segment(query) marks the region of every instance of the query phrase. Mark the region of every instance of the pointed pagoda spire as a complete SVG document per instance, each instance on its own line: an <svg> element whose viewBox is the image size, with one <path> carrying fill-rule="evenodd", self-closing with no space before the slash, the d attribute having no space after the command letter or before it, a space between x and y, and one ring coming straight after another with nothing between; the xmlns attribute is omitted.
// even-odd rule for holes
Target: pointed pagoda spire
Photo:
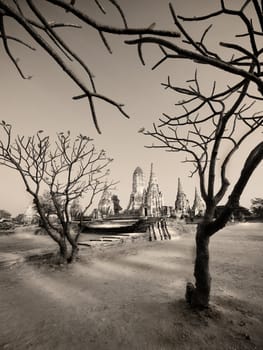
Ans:
<svg viewBox="0 0 263 350"><path fill-rule="evenodd" d="M184 193L183 190L180 178L178 178L178 185L177 196L180 196Z"/></svg>
<svg viewBox="0 0 263 350"><path fill-rule="evenodd" d="M152 216L160 216L163 204L163 200L161 190L160 192L159 187L156 175L154 172L153 167L153 163L151 163L151 166L149 180L145 198L145 204L147 208L147 215Z"/></svg>
<svg viewBox="0 0 263 350"><path fill-rule="evenodd" d="M149 180L148 187L149 187L153 184L157 184L157 178L153 170L153 163L151 163L150 175Z"/></svg>
<svg viewBox="0 0 263 350"><path fill-rule="evenodd" d="M178 178L178 185L177 194L175 202L175 211L184 215L188 214L190 207L189 208L189 203L183 190L180 178Z"/></svg>
<svg viewBox="0 0 263 350"><path fill-rule="evenodd" d="M193 207L192 206L193 210L197 207L198 203L200 200L199 193L198 195L197 187L195 187L195 194L194 198Z"/></svg>
<svg viewBox="0 0 263 350"><path fill-rule="evenodd" d="M192 209L194 215L203 215L205 211L205 205L197 190L196 186L195 188L195 195L193 204Z"/></svg>

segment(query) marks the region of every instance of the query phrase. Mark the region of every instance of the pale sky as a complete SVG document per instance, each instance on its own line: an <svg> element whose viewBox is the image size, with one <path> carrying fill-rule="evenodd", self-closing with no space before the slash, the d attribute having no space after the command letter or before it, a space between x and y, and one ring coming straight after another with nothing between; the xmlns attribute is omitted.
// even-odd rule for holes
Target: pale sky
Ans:
<svg viewBox="0 0 263 350"><path fill-rule="evenodd" d="M65 31L65 38L76 50L85 60L95 75L98 91L126 105L125 110L130 116L129 120L123 118L115 109L104 103L97 106L97 113L102 135L98 135L91 120L88 104L86 100L74 101L70 98L80 92L50 58L39 47L36 53L29 51L16 44L11 45L12 50L20 60L20 64L26 74L33 75L31 80L22 80L0 47L0 85L1 119L13 125L15 134L30 135L42 128L48 135L53 135L57 132L70 130L75 135L82 133L94 138L94 142L98 149L103 148L114 161L111 167L111 179L119 182L115 191L123 208L127 207L132 187L132 173L137 166L141 166L148 181L150 164L153 164L166 205L174 205L177 189L177 178L181 178L183 187L191 203L195 187L198 183L198 177L189 178L190 166L180 163L186 156L152 149L145 149L144 145L151 144L154 140L136 132L142 127L151 128L152 123L157 121L163 112L170 112L173 105L177 100L176 96L166 92L160 83L166 82L168 74L181 83L192 78L195 67L194 63L170 62L162 65L159 69L152 71L151 67L162 57L158 48L148 47L145 51L146 66L142 66L138 58L136 48L123 44L123 38L108 35L108 40L113 50L113 55L108 54L96 31L71 29ZM127 15L128 22L131 26L142 25L148 26L153 22L157 22L157 28L174 29L166 0L140 0L135 1L119 0ZM24 212L32 200L26 192L18 174L13 170L0 166L0 209L6 209L14 215ZM241 200L241 205L249 207L251 198L263 196L263 168L262 163L252 176ZM173 0L178 13L186 15L190 13L198 15L209 11L209 6L215 6L216 1ZM243 147L235 158L228 177L233 180L238 174L247 154L263 137L258 133ZM94 16L100 21L114 24L118 17L110 14L112 10L108 7L109 19L93 9ZM228 36L231 27L236 23L232 22L220 23L223 35ZM12 24L10 33L26 38L22 30ZM214 70L214 78L221 84L225 83L225 75ZM55 13L46 9L50 20L65 14L59 10ZM210 84L211 72L201 80L205 84ZM87 6L88 1L81 2Z"/></svg>

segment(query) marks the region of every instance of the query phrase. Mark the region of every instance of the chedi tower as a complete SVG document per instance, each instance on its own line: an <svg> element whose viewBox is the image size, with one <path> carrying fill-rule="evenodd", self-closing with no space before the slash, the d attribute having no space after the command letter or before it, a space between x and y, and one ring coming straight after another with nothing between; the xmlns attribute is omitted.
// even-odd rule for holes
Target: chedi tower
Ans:
<svg viewBox="0 0 263 350"><path fill-rule="evenodd" d="M149 181L145 200L145 215L150 216L155 216L153 217L161 216L162 214L163 200L162 193L159 189L159 187L155 173L153 171L153 164L151 164L151 168Z"/></svg>
<svg viewBox="0 0 263 350"><path fill-rule="evenodd" d="M113 214L114 212L114 208L112 200L112 195L108 188L106 184L100 200L98 204L98 214L99 218L103 218L108 217L108 216Z"/></svg>
<svg viewBox="0 0 263 350"><path fill-rule="evenodd" d="M203 216L205 212L205 204L198 193L197 188L195 188L195 195L194 202L192 208L192 215L195 216Z"/></svg>
<svg viewBox="0 0 263 350"><path fill-rule="evenodd" d="M134 214L142 215L143 213L143 207L146 189L145 191L145 182L143 172L141 168L137 167L133 173L132 192L130 196L130 200L128 206L127 211Z"/></svg>
<svg viewBox="0 0 263 350"><path fill-rule="evenodd" d="M133 174L132 192L130 196L130 200L127 209L127 213L134 215L145 216L154 216L154 217L162 215L163 199L161 191L159 190L159 186L155 175L153 171L153 164L151 164L151 168L149 182L146 190L143 170L139 167L136 168Z"/></svg>
<svg viewBox="0 0 263 350"><path fill-rule="evenodd" d="M180 178L178 178L178 185L177 196L175 202L175 212L178 217L181 217L188 216L190 211L190 207L189 202L183 190L181 183Z"/></svg>

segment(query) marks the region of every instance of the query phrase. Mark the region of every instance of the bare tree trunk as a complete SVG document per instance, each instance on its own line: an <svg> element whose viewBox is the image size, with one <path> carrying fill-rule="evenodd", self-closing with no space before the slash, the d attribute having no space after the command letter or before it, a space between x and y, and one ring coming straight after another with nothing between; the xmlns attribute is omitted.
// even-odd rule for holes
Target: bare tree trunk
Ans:
<svg viewBox="0 0 263 350"><path fill-rule="evenodd" d="M69 262L67 263L71 263L75 261L76 261L76 260L78 257L79 247L78 249L78 245L77 243L73 245L72 244L71 253L67 261Z"/></svg>
<svg viewBox="0 0 263 350"><path fill-rule="evenodd" d="M69 227L72 225L69 225L65 231L65 237L67 241L70 245L71 249L71 251L66 262L71 263L77 260L79 249L78 244L78 240L81 232L81 228L80 226L77 233L74 238L74 235L73 237L72 227Z"/></svg>
<svg viewBox="0 0 263 350"><path fill-rule="evenodd" d="M211 278L209 270L209 237L206 224L200 223L197 228L196 239L196 254L194 274L196 282L195 281L195 286L191 283L187 283L186 299L192 307L197 308L208 308L209 304L211 285Z"/></svg>
<svg viewBox="0 0 263 350"><path fill-rule="evenodd" d="M66 262L68 258L68 250L66 242L64 238L62 238L58 243L59 247L59 251L61 260L64 262Z"/></svg>

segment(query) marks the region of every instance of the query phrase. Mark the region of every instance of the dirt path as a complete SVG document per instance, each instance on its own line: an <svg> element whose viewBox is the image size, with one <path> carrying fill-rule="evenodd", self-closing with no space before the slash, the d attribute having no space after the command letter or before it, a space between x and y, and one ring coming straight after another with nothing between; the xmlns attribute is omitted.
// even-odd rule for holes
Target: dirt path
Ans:
<svg viewBox="0 0 263 350"><path fill-rule="evenodd" d="M190 313L183 299L186 280L192 280L194 239L192 234L182 236L179 240L137 243L130 243L107 249L102 249L91 259L84 253L80 263L68 268L55 269L51 267L26 264L0 269L0 349L54 349L123 350L210 349L263 349L263 327L263 252L263 224L241 224L229 227L213 238L211 245L212 254L211 269L213 280L212 302L215 306L214 311L204 314Z"/></svg>

